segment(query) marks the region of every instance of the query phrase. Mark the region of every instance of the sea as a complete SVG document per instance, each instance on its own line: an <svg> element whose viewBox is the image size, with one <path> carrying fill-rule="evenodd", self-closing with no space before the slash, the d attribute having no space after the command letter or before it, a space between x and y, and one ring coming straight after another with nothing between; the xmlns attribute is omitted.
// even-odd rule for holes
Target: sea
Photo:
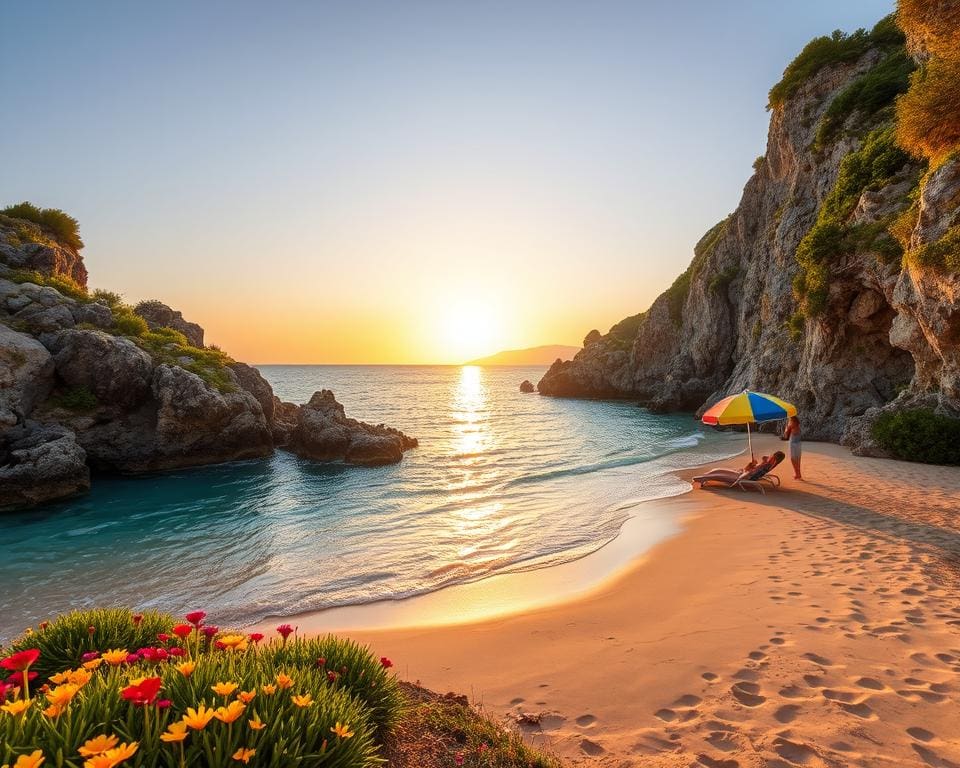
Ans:
<svg viewBox="0 0 960 768"><path fill-rule="evenodd" d="M8 639L32 624L73 608L112 605L163 609L177 614L201 608L222 625L243 625L273 616L410 597L506 572L544 568L578 559L609 544L645 501L680 494L690 489L673 472L737 454L743 439L714 432L689 414L653 414L633 403L553 398L519 392L522 380L538 381L543 367L265 365L258 368L284 401L305 402L316 389L331 388L352 418L395 426L421 442L396 465L372 468L310 462L279 450L270 458L134 477L97 475L89 495L29 511L0 515L0 638Z"/></svg>

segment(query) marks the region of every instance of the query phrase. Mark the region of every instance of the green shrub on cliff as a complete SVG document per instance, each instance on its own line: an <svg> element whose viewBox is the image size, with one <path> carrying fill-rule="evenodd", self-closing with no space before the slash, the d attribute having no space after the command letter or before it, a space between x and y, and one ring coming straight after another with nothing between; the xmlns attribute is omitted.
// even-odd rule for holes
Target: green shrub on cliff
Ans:
<svg viewBox="0 0 960 768"><path fill-rule="evenodd" d="M31 283L41 286L52 287L65 296L81 302L90 302L91 298L86 289L67 275L46 275L38 271L26 270L15 270L6 275L6 279L19 283Z"/></svg>
<svg viewBox="0 0 960 768"><path fill-rule="evenodd" d="M79 225L76 219L59 209L45 208L40 208L29 202L24 202L4 208L0 212L8 216L33 222L51 234L59 241L77 250L83 248L83 243L79 233Z"/></svg>
<svg viewBox="0 0 960 768"><path fill-rule="evenodd" d="M53 396L51 400L55 406L79 413L84 413L94 410L99 404L96 396L88 387L81 385L63 391Z"/></svg>
<svg viewBox="0 0 960 768"><path fill-rule="evenodd" d="M857 60L873 47L888 49L904 44L905 38L891 15L878 22L870 32L860 29L848 35L839 30L834 31L832 35L817 37L810 41L784 71L783 78L770 90L768 108L774 108L781 105L807 81L825 67L842 63L850 63Z"/></svg>
<svg viewBox="0 0 960 768"><path fill-rule="evenodd" d="M941 238L934 242L925 244L909 252L908 257L909 261L919 266L929 267L941 272L959 274L960 270L960 224L949 229Z"/></svg>
<svg viewBox="0 0 960 768"><path fill-rule="evenodd" d="M960 419L938 414L928 408L883 413L872 425L871 432L878 444L897 458L903 460L937 464L960 465Z"/></svg>
<svg viewBox="0 0 960 768"><path fill-rule="evenodd" d="M814 143L814 149L819 151L835 138L850 117L856 113L858 134L876 120L889 115L896 97L907 90L915 64L902 48L883 59L879 64L857 79L841 92L831 103L820 122Z"/></svg>
<svg viewBox="0 0 960 768"><path fill-rule="evenodd" d="M141 317L133 312L131 308L125 305L121 305L112 309L114 318L114 329L117 334L137 338L143 336L149 329L145 320Z"/></svg>

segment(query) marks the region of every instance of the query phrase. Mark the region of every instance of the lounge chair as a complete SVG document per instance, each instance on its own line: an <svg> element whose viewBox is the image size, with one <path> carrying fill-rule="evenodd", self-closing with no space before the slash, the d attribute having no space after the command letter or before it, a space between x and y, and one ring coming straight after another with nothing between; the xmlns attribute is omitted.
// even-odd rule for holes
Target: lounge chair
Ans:
<svg viewBox="0 0 960 768"><path fill-rule="evenodd" d="M785 459L785 454L778 450L763 464L750 470L744 471L723 468L715 469L693 478L694 482L699 482L702 489L707 483L715 483L728 488L753 489L760 490L764 495L766 487L774 488L780 486L780 478L770 472Z"/></svg>

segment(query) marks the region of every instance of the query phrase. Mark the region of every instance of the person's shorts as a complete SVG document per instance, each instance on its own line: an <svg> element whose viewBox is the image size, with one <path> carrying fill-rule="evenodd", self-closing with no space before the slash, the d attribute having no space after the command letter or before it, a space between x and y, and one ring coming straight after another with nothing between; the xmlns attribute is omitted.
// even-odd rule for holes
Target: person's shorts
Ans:
<svg viewBox="0 0 960 768"><path fill-rule="evenodd" d="M791 442L789 447L790 455L791 460L795 461L800 460L802 454L802 450L801 443L797 442Z"/></svg>

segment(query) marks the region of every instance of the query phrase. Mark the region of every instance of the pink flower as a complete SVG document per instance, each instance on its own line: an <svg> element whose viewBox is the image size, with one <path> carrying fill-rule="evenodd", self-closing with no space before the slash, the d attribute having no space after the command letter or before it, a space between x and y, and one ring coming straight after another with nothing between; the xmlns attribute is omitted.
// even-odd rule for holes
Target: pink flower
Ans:
<svg viewBox="0 0 960 768"><path fill-rule="evenodd" d="M172 705L172 701L168 699L162 699L156 701L156 707L159 709L167 709Z"/></svg>
<svg viewBox="0 0 960 768"><path fill-rule="evenodd" d="M283 624L276 627L276 632L280 634L285 642L290 634L294 632L294 628L288 624Z"/></svg>
<svg viewBox="0 0 960 768"><path fill-rule="evenodd" d="M81 657L81 661L85 662L90 661L99 657L100 653L97 651L89 651L91 652L84 653Z"/></svg>
<svg viewBox="0 0 960 768"><path fill-rule="evenodd" d="M195 611L185 615L187 621L197 627L201 625L207 614L203 611Z"/></svg>
<svg viewBox="0 0 960 768"><path fill-rule="evenodd" d="M167 653L171 656L178 657L182 657L186 655L186 651L183 647L177 646L172 646L167 649Z"/></svg>
<svg viewBox="0 0 960 768"><path fill-rule="evenodd" d="M389 658L385 657L381 657L380 660L381 666L384 668L389 668L393 666L393 662Z"/></svg>
<svg viewBox="0 0 960 768"><path fill-rule="evenodd" d="M200 628L200 629L207 638L211 638L215 636L219 632L219 628L211 625L212 626L204 626Z"/></svg>
<svg viewBox="0 0 960 768"><path fill-rule="evenodd" d="M21 672L27 670L32 664L36 662L40 655L40 649L28 649L10 655L0 661L0 667L16 672Z"/></svg>
<svg viewBox="0 0 960 768"><path fill-rule="evenodd" d="M161 648L145 648L140 650L140 655L147 661L153 663L159 663L168 659L169 655L165 649Z"/></svg>
<svg viewBox="0 0 960 768"><path fill-rule="evenodd" d="M23 680L23 672L14 672L6 678L6 681L12 685L17 686L21 685ZM31 682L38 677L38 672L32 671L26 674L28 682Z"/></svg>
<svg viewBox="0 0 960 768"><path fill-rule="evenodd" d="M458 766L462 766L464 763L464 756L462 752L457 752L455 755L455 764Z"/></svg>
<svg viewBox="0 0 960 768"><path fill-rule="evenodd" d="M137 663L140 659L140 655L136 653L132 653L127 655L126 659L126 663L131 665Z"/></svg>
<svg viewBox="0 0 960 768"><path fill-rule="evenodd" d="M250 633L249 636L249 640L255 644L260 642L265 636L261 633Z"/></svg>

